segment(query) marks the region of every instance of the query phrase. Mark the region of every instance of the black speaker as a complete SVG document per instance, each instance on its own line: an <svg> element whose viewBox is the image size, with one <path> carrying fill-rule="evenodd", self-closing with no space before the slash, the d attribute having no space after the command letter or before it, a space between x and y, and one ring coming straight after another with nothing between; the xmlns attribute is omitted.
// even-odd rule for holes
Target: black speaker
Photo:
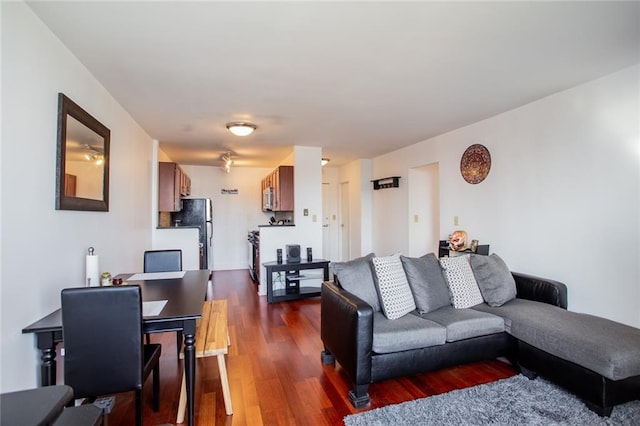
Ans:
<svg viewBox="0 0 640 426"><path fill-rule="evenodd" d="M312 262L313 258L312 253L312 249L311 247L307 247L307 260L308 262Z"/></svg>
<svg viewBox="0 0 640 426"><path fill-rule="evenodd" d="M280 264L281 264L283 260L282 253L282 249L277 249L277 263Z"/></svg>
<svg viewBox="0 0 640 426"><path fill-rule="evenodd" d="M300 263L301 260L300 255L300 246L298 245L286 245L286 257L287 263Z"/></svg>

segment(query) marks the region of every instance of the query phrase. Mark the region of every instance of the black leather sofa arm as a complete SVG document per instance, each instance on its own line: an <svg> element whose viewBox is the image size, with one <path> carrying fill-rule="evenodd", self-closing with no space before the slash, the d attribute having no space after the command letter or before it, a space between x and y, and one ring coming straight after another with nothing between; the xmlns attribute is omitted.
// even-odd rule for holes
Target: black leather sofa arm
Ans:
<svg viewBox="0 0 640 426"><path fill-rule="evenodd" d="M514 278L516 283L517 293L517 297L524 299L547 303L566 309L568 305L567 294L567 289L566 285L560 282L548 279L520 273L512 272Z"/></svg>
<svg viewBox="0 0 640 426"><path fill-rule="evenodd" d="M346 371L356 386L369 383L371 376L371 355L373 339L373 310L371 306L359 298L331 282L323 282L321 292L321 336L325 349L325 353L334 357ZM323 356L323 361L327 364L327 358Z"/></svg>

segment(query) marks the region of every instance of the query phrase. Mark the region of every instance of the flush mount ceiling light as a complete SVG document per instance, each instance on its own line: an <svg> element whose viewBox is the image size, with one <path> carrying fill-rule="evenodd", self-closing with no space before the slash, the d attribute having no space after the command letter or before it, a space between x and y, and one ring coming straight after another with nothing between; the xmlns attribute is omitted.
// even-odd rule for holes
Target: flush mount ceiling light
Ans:
<svg viewBox="0 0 640 426"><path fill-rule="evenodd" d="M326 158L322 158L321 161L321 166L325 166L330 160L331 159Z"/></svg>
<svg viewBox="0 0 640 426"><path fill-rule="evenodd" d="M226 124L226 128L232 133L237 136L245 136L250 135L258 127L254 124L249 122L231 122Z"/></svg>

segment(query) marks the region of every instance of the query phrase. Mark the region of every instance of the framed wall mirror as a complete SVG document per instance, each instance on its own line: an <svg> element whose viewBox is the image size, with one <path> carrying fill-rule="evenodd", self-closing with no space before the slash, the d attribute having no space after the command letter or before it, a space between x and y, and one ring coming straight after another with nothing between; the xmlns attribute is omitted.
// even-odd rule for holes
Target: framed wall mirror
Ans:
<svg viewBox="0 0 640 426"><path fill-rule="evenodd" d="M60 92L58 98L58 124L57 147L56 186L56 210L109 211L109 164L110 130L70 99Z"/></svg>

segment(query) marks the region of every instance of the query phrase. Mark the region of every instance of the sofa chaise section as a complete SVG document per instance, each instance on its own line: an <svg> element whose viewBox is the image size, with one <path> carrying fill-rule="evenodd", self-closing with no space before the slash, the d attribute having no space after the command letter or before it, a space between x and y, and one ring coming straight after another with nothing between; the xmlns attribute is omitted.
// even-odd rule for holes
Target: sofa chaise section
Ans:
<svg viewBox="0 0 640 426"><path fill-rule="evenodd" d="M591 409L601 415L611 415L612 406L640 398L640 330L620 323L596 316L564 310L551 305L517 299L496 308L481 304L473 309L502 316L508 326L508 332L518 341L518 365L525 376L534 377L539 374L563 386L583 399Z"/></svg>

